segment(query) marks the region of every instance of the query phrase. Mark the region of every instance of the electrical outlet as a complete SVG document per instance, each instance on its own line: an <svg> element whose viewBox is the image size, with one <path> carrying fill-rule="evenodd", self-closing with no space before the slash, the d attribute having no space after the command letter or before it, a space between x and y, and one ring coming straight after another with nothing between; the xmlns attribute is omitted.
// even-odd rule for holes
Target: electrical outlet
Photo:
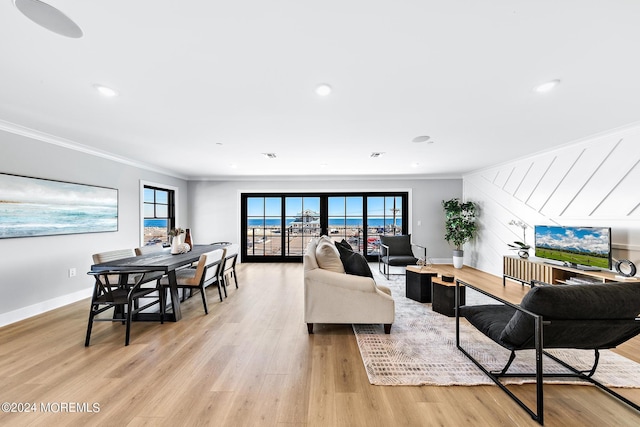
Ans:
<svg viewBox="0 0 640 427"><path fill-rule="evenodd" d="M76 273L76 268L70 268L68 272L69 277L72 278L70 277L75 277L77 272Z"/></svg>

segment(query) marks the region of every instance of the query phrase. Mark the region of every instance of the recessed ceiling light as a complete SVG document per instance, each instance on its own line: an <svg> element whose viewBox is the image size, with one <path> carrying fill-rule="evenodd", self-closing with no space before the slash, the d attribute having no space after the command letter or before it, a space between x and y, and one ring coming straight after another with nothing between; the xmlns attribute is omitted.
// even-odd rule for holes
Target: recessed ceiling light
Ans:
<svg viewBox="0 0 640 427"><path fill-rule="evenodd" d="M411 164L412 169L413 168L417 168L419 165L419 163L417 162L415 162Z"/></svg>
<svg viewBox="0 0 640 427"><path fill-rule="evenodd" d="M276 158L276 154L274 153L263 153L261 154L267 158L271 159L275 159Z"/></svg>
<svg viewBox="0 0 640 427"><path fill-rule="evenodd" d="M96 90L104 96L108 97L112 97L117 96L117 92L115 90L105 86L97 84L95 84L94 87Z"/></svg>
<svg viewBox="0 0 640 427"><path fill-rule="evenodd" d="M372 152L370 156L372 158L377 158L383 155L385 153L383 152Z"/></svg>
<svg viewBox="0 0 640 427"><path fill-rule="evenodd" d="M14 0L14 3L18 10L26 16L30 20L44 28L63 36L74 38L79 38L83 36L83 33L79 26L63 13L54 7L48 4L38 0Z"/></svg>
<svg viewBox="0 0 640 427"><path fill-rule="evenodd" d="M418 136L414 138L413 138L412 142L416 143L420 143L428 141L430 138L430 136Z"/></svg>
<svg viewBox="0 0 640 427"><path fill-rule="evenodd" d="M542 93L547 92L551 90L557 86L561 81L559 79L555 79L550 81L549 81L538 86L533 89L537 92Z"/></svg>
<svg viewBox="0 0 640 427"><path fill-rule="evenodd" d="M315 90L316 94L320 96L325 96L329 95L332 91L332 90L331 86L325 83L318 85Z"/></svg>

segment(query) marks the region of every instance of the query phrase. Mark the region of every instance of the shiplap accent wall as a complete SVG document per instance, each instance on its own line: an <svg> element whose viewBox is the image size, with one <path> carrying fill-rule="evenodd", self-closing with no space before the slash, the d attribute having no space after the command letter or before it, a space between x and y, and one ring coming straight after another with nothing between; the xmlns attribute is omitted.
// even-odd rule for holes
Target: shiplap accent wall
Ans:
<svg viewBox="0 0 640 427"><path fill-rule="evenodd" d="M478 237L466 246L465 263L496 275L502 275L502 255L514 254L506 244L523 238L522 229L507 224L513 219L525 222L529 227L526 231L526 242L533 246L534 240L533 226L554 224L568 226L606 226L612 228L613 257L619 259L631 259L640 269L640 125L631 127L565 146L558 149L479 171L463 177L463 193L465 199L477 202L480 209Z"/></svg>

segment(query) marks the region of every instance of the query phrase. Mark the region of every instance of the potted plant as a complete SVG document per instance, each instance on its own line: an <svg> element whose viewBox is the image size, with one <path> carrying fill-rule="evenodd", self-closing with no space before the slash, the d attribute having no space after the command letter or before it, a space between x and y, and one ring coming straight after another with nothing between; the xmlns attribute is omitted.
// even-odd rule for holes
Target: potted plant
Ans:
<svg viewBox="0 0 640 427"><path fill-rule="evenodd" d="M528 225L522 221L518 220L511 220L508 225L514 225L522 228L523 236L523 241L514 241L513 244L508 244L511 250L517 250L519 257L525 259L529 257L529 249L532 247L526 243L526 230L528 227Z"/></svg>
<svg viewBox="0 0 640 427"><path fill-rule="evenodd" d="M447 201L442 200L442 204L445 214L445 234L444 239L454 246L453 257L453 264L455 268L461 268L463 264L463 254L462 245L472 239L477 229L476 220L476 205L472 202L460 202L460 199L455 198Z"/></svg>

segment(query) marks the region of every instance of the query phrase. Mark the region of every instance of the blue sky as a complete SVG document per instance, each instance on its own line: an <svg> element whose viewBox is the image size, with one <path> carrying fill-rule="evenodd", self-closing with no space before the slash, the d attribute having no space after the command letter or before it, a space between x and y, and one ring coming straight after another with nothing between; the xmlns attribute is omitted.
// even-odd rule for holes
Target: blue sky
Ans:
<svg viewBox="0 0 640 427"><path fill-rule="evenodd" d="M362 197L350 197L338 196L340 197L329 197L329 216L334 217L339 216L358 217L363 215L362 202ZM260 197L252 198L247 198L247 208L248 216L258 216L277 217L281 216L281 197L268 197L264 198ZM290 217L295 216L304 210L308 209L316 212L320 212L320 201L319 197L287 197L285 201L285 216ZM368 203L367 208L369 217L383 217L381 216L393 217L394 197L368 197ZM401 197L395 197L396 201L396 208L401 209ZM397 213L399 218L400 212Z"/></svg>
<svg viewBox="0 0 640 427"><path fill-rule="evenodd" d="M609 249L609 228L570 227L550 226L536 226L535 234L536 246L540 247L563 248L577 248L598 253L606 253Z"/></svg>

